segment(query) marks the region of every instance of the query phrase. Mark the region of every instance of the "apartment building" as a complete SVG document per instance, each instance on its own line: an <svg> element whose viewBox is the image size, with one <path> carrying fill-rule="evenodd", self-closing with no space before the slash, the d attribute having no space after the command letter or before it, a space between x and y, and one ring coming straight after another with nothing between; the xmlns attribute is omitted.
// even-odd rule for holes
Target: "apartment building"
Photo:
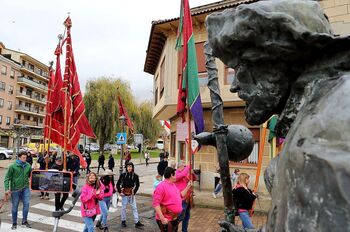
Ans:
<svg viewBox="0 0 350 232"><path fill-rule="evenodd" d="M9 138L0 139L2 145L8 147L12 147L14 142L10 139L13 135L18 134L20 139L20 145L30 142L38 142L43 138L42 134L44 125L44 118L46 113L45 109L46 103L46 97L48 89L48 66L42 63L31 56L25 53L8 49L2 43L0 53L1 59L8 65L2 64L1 69L0 96L0 114L3 118L3 122L0 127L4 133L10 134ZM2 98L5 106L1 107ZM6 146L6 140L8 141Z"/></svg>
<svg viewBox="0 0 350 232"><path fill-rule="evenodd" d="M152 75L154 83L153 91L154 95L153 106L153 117L160 120L170 120L171 124L170 148L169 151L171 158L177 162L180 160L189 160L189 155L186 148L187 124L182 122L180 118L176 115L178 84L181 77L181 67L182 51L175 51L175 47L179 18L153 21L149 39L147 53L144 67L144 71ZM260 127L248 125L245 121L244 110L245 103L234 94L229 91L230 86L235 74L234 70L226 66L219 60L217 60L218 76L221 94L224 104L224 115L225 123L230 124L241 124L246 126L253 132L255 143L253 151L247 159L238 163L230 162L230 168L232 173L234 168L240 168L241 170L250 174L253 181L256 175L258 156L258 150L261 139L261 132ZM198 67L200 91L204 113L205 131L211 132L213 127L212 121L210 93L207 87L208 77L205 65L205 59L203 51L203 47L204 43L207 39L207 34L204 23L207 15L213 12L235 7L242 3L255 2L254 0L249 1L235 0L228 0L213 3L197 7L191 9ZM199 152L194 155L194 167L201 170L201 189L212 189L214 186L214 174L218 166L218 159L215 148L210 146L202 146ZM270 160L270 145L265 141L265 146L262 165L264 169ZM259 190L265 192L264 184L261 175L260 177ZM194 131L194 126L192 121L192 128Z"/></svg>

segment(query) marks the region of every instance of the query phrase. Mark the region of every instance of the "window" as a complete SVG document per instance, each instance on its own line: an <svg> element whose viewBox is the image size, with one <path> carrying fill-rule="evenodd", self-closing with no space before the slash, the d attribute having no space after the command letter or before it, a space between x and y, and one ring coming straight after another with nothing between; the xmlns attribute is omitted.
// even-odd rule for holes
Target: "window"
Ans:
<svg viewBox="0 0 350 232"><path fill-rule="evenodd" d="M159 98L161 99L163 95L164 91L164 86L165 70L165 56L161 64L160 69L160 94Z"/></svg>
<svg viewBox="0 0 350 232"><path fill-rule="evenodd" d="M176 132L172 132L171 135L171 146L170 155L171 157L175 157L176 141Z"/></svg>
<svg viewBox="0 0 350 232"><path fill-rule="evenodd" d="M154 98L154 102L155 104L153 105L157 105L158 101L158 88L156 88Z"/></svg>
<svg viewBox="0 0 350 232"><path fill-rule="evenodd" d="M1 73L2 75L6 75L7 73L7 67L3 65L2 65L1 69Z"/></svg>
<svg viewBox="0 0 350 232"><path fill-rule="evenodd" d="M34 71L34 65L33 65L29 63L28 65L28 69L31 69L29 70Z"/></svg>
<svg viewBox="0 0 350 232"><path fill-rule="evenodd" d="M9 91L8 89L9 94L11 94L12 96L14 89L14 87L10 85L9 86Z"/></svg>
<svg viewBox="0 0 350 232"><path fill-rule="evenodd" d="M12 69L11 68L10 77L10 78L14 79L15 75L15 71Z"/></svg>
<svg viewBox="0 0 350 232"><path fill-rule="evenodd" d="M0 98L0 108L3 108L4 106L4 99Z"/></svg>
<svg viewBox="0 0 350 232"><path fill-rule="evenodd" d="M0 115L0 124L2 124L2 115Z"/></svg>
<svg viewBox="0 0 350 232"><path fill-rule="evenodd" d="M8 101L8 110L12 110L12 101Z"/></svg>
<svg viewBox="0 0 350 232"><path fill-rule="evenodd" d="M22 60L22 66L25 67L26 63L26 61Z"/></svg>
<svg viewBox="0 0 350 232"><path fill-rule="evenodd" d="M0 89L1 91L5 91L6 85L6 83L1 81L0 82Z"/></svg>
<svg viewBox="0 0 350 232"><path fill-rule="evenodd" d="M11 117L6 117L6 125L10 125Z"/></svg>
<svg viewBox="0 0 350 232"><path fill-rule="evenodd" d="M227 85L231 85L233 81L235 78L235 70L229 67L226 67L225 70L225 75L224 84Z"/></svg>
<svg viewBox="0 0 350 232"><path fill-rule="evenodd" d="M196 50L196 54L198 70L199 85L200 87L204 87L207 85L208 81L208 76L207 71L205 65L204 45L204 42L200 42L195 44ZM180 78L181 80L182 74L182 47L178 53L178 87L179 89Z"/></svg>

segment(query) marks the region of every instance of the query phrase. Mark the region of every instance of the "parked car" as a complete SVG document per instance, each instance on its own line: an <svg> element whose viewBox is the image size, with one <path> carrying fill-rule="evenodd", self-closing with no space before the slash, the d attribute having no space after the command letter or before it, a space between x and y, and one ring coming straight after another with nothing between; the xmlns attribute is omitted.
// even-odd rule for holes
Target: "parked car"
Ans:
<svg viewBox="0 0 350 232"><path fill-rule="evenodd" d="M0 147L0 160L9 159L11 159L13 155L13 151L8 149L4 147Z"/></svg>

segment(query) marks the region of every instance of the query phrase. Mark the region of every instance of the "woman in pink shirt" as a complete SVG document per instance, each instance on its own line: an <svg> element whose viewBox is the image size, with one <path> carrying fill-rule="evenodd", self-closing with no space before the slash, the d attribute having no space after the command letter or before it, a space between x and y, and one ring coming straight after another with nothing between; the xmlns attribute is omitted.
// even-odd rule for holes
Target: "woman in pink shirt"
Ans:
<svg viewBox="0 0 350 232"><path fill-rule="evenodd" d="M105 230L108 228L107 225L108 210L110 209L112 195L116 192L116 190L114 182L114 176L115 174L110 170L105 170L101 175L100 182L104 187L104 197L103 199L99 201L99 205L101 212L101 216L96 225L100 230Z"/></svg>
<svg viewBox="0 0 350 232"><path fill-rule="evenodd" d="M102 186L98 180L97 175L92 172L87 176L86 183L83 187L82 186L80 198L81 202L81 214L84 220L85 226L83 232L94 232L94 221L97 215L100 214L100 209L98 203L98 201L103 199L104 189L104 187Z"/></svg>
<svg viewBox="0 0 350 232"><path fill-rule="evenodd" d="M176 187L175 183L176 179L175 174L175 168L167 167L164 171L164 176L165 180L160 183L155 190L153 194L153 206L156 212L156 220L161 232L165 231L170 232L176 232L178 228L178 222L177 217L182 211L182 197L185 196L192 185L191 182L188 183L184 190L180 193L179 189Z"/></svg>

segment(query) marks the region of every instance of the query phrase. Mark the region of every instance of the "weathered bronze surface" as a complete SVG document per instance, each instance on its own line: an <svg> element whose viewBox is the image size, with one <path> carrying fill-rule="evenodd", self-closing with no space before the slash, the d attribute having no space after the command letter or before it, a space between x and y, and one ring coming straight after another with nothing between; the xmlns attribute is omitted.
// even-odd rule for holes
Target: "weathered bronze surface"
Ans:
<svg viewBox="0 0 350 232"><path fill-rule="evenodd" d="M231 87L231 92L237 92L239 97L246 101L246 121L252 125L259 125L275 114L279 115L277 129L278 135L287 135L285 147L278 160L274 160L265 175L272 198L272 204L266 226L258 231L289 232L293 231L318 232L337 232L350 231L350 81L350 37L334 36L328 21L317 1L305 0L273 0L241 5L235 9L213 14L207 17L208 40L213 50L213 55L219 58L227 65L236 70L236 79ZM225 224L224 231L245 231L234 226Z"/></svg>

